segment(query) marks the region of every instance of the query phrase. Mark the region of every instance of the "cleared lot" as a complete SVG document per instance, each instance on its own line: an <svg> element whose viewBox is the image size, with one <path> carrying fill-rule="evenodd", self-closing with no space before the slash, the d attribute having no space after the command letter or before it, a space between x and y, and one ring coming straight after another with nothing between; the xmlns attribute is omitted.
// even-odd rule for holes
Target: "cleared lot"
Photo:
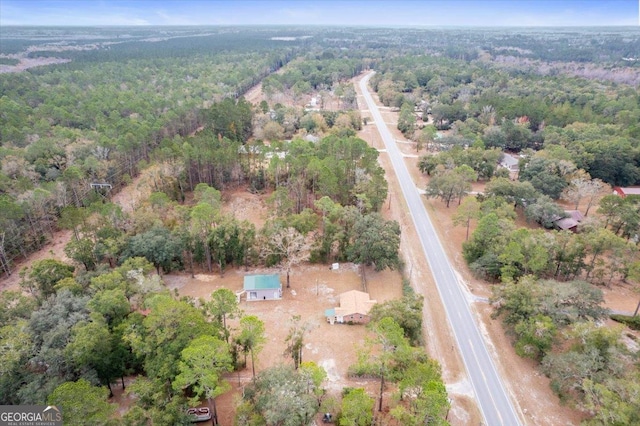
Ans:
<svg viewBox="0 0 640 426"><path fill-rule="evenodd" d="M325 321L324 310L337 306L339 293L351 290L363 290L358 267L352 264L340 264L339 270L330 270L326 265L304 265L293 269L291 277L291 289L286 289L286 278L281 274L283 286L283 299L278 301L264 301L248 302L243 298L240 305L245 314L258 316L265 324L267 341L256 362L256 372L280 363L292 364L292 360L284 355L286 345L285 340L289 332L291 316L298 315L313 326L311 331L306 335L302 361L312 361L326 369L328 376L325 386L328 394L338 396L344 386L366 387L372 396L380 382L376 380L351 380L346 377L348 367L355 362L358 346L363 342L367 332L364 326L330 325ZM236 292L242 290L243 276L249 273L278 273L277 269L228 270L222 278L217 274L208 275L201 274L192 279L189 275L169 275L164 278L169 288L178 290L180 295L208 299L214 290L224 287ZM397 271L376 272L367 268L367 285L371 298L381 302L402 297L401 278ZM242 386L251 379L251 366L249 360L247 368L240 372L231 374L228 379L234 390L218 398L217 404L222 425L232 425L237 400L241 395Z"/></svg>

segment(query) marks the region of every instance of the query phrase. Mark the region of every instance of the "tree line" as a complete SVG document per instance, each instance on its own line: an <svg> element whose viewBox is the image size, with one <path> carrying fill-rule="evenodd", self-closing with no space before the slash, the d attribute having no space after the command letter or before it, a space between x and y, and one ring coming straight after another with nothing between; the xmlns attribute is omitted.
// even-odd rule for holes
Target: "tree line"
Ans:
<svg viewBox="0 0 640 426"><path fill-rule="evenodd" d="M376 64L378 72L371 81L383 104L400 108L398 127L411 140L430 143L438 136L436 143L448 147L459 145L464 146L480 143L487 148L498 148L512 152L543 151L556 158L571 161L579 168L611 185L629 186L640 182L638 117L640 113L640 99L634 89L627 85L565 77L561 75L539 75L532 72L511 73L490 62L452 60L448 58L412 55ZM445 137L434 135L432 125L438 130L450 130Z"/></svg>

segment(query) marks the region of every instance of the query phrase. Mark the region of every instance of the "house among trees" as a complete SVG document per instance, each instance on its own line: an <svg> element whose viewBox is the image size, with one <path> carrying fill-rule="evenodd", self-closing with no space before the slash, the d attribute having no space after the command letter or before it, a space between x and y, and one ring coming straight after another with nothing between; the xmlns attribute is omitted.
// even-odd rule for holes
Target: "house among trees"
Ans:
<svg viewBox="0 0 640 426"><path fill-rule="evenodd" d="M583 221L584 217L580 211L576 210L565 210L566 217L558 219L554 222L554 226L559 230L569 230L573 232L577 232L577 226Z"/></svg>
<svg viewBox="0 0 640 426"><path fill-rule="evenodd" d="M247 301L266 300L278 300L282 298L282 285L279 278L279 275L275 274L268 275L246 275L244 278L244 284L243 288L247 295Z"/></svg>
<svg viewBox="0 0 640 426"><path fill-rule="evenodd" d="M500 166L507 169L511 172L518 172L519 170L519 158L510 154L505 153L504 152L500 161Z"/></svg>
<svg viewBox="0 0 640 426"><path fill-rule="evenodd" d="M640 197L640 187L621 187L617 186L613 188L614 192L615 195L619 195L620 197L624 198L629 195L639 195Z"/></svg>
<svg viewBox="0 0 640 426"><path fill-rule="evenodd" d="M352 290L339 295L340 306L325 311L325 315L329 324L340 323L349 323L366 324L370 321L369 310L377 303L376 300L370 300L368 293Z"/></svg>

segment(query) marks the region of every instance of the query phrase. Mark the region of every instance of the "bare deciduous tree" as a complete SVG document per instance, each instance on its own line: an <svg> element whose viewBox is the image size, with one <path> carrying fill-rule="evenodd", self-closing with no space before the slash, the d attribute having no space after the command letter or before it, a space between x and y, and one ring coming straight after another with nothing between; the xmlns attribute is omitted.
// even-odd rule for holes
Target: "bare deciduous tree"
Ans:
<svg viewBox="0 0 640 426"><path fill-rule="evenodd" d="M589 179L588 175L572 179L570 185L563 191L562 198L568 201L575 203L575 209L577 210L580 203L584 198L587 202L587 206L585 212L585 216L587 216L590 209L598 197L604 195L610 187L605 183L599 179Z"/></svg>
<svg viewBox="0 0 640 426"><path fill-rule="evenodd" d="M292 267L309 259L311 247L311 242L303 235L294 228L290 227L277 227L265 235L265 240L262 245L263 246L261 255L264 257L272 256L276 256L280 258L280 265L286 269L287 277L287 288L290 288L290 272Z"/></svg>

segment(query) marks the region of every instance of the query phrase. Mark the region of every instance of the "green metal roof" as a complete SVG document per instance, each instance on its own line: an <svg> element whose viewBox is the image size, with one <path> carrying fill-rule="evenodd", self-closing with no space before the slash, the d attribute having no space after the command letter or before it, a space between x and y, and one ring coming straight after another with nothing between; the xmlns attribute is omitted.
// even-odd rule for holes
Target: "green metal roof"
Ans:
<svg viewBox="0 0 640 426"><path fill-rule="evenodd" d="M244 291L257 290L280 289L281 285L279 275L275 274L270 275L248 275L244 277Z"/></svg>

